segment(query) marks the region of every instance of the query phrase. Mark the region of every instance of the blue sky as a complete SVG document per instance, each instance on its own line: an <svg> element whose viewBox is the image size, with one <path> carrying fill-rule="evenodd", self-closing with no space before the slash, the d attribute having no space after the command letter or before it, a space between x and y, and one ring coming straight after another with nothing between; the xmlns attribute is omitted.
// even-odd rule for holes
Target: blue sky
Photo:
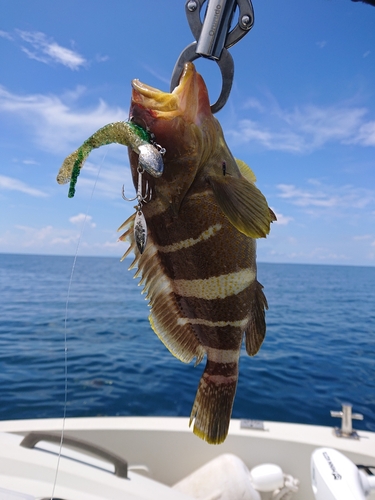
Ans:
<svg viewBox="0 0 375 500"><path fill-rule="evenodd" d="M114 144L93 152L79 177L75 198L67 199L68 188L57 184L55 178L63 159L99 128L110 122L127 119L130 97L130 81L135 78L167 91L177 55L193 40L184 12L184 0L93 0L89 1L63 0L3 0L0 24L0 252L74 255L81 234L79 255L121 256L127 247L118 240L117 228L133 211L132 205L121 198L122 184L128 196L134 196L126 148ZM217 114L233 154L247 162L255 172L259 187L278 216L269 237L258 241L258 261L375 266L375 7L346 0L254 0L255 24L251 32L231 50L235 65L235 80L230 98L224 109ZM206 81L212 100L216 100L221 85L220 74L215 62L200 59L197 64Z"/></svg>

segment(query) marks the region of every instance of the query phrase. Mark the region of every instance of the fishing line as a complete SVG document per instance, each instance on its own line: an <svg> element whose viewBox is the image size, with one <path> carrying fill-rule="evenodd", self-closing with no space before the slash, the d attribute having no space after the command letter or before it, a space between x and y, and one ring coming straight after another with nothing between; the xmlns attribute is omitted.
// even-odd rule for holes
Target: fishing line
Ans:
<svg viewBox="0 0 375 500"><path fill-rule="evenodd" d="M64 399L63 418L57 463L56 468L52 492L50 500L54 499L55 488L56 488L62 450L65 429L67 409L68 391L68 353L67 330L68 313L70 296L76 264L81 243L92 201L101 170L105 160L107 152L105 152L99 166L91 193L85 213L85 216L80 230L74 257L69 280L65 306L64 325Z"/></svg>

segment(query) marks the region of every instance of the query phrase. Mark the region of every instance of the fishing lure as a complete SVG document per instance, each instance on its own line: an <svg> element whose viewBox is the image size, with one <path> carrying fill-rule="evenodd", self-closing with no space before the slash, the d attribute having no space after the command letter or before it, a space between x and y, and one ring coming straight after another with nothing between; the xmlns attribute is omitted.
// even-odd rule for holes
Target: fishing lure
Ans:
<svg viewBox="0 0 375 500"><path fill-rule="evenodd" d="M148 182L143 193L143 173L146 172L156 179L163 174L164 167L163 156L166 150L153 141L153 137L148 131L133 123L120 121L120 122L111 123L101 128L90 137L75 151L66 158L61 167L57 176L57 183L62 184L70 182L68 197L73 198L75 193L75 188L80 171L86 159L92 150L99 147L113 143L117 143L130 147L138 156L138 169L137 167L138 181L137 192L135 197L131 199L125 197L123 188L123 198L127 201L132 201L137 200L134 233L136 243L140 253L143 253L147 240L147 224L142 209L143 204L152 198L152 192L149 188Z"/></svg>

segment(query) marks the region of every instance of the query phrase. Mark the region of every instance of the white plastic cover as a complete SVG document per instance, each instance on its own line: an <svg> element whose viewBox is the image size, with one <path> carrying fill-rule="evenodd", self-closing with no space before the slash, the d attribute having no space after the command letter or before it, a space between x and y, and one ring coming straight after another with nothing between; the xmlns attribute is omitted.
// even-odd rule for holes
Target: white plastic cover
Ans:
<svg viewBox="0 0 375 500"><path fill-rule="evenodd" d="M189 495L198 500L207 500L211 499L220 500L261 500L260 494L255 490L251 484L249 470L241 459L234 455L230 454L223 454L209 462L173 486L173 488L182 493Z"/></svg>
<svg viewBox="0 0 375 500"><path fill-rule="evenodd" d="M313 452L311 460L311 469L312 487L316 500L365 500L365 496L362 485L358 469L355 464L341 453L334 449L330 448L319 448Z"/></svg>

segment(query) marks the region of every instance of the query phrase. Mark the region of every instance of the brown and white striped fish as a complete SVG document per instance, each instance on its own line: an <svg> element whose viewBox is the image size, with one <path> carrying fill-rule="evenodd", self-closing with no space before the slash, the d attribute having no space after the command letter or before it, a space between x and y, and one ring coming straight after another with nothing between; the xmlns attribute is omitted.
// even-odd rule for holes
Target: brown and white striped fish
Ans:
<svg viewBox="0 0 375 500"><path fill-rule="evenodd" d="M234 159L225 142L219 122L211 113L206 85L191 62L185 65L178 87L171 93L166 93L134 80L130 114L132 122L148 130L166 150L163 175L158 179L144 174L152 189L152 199L142 207L148 229L148 241L143 255L138 252L133 234L134 215L119 228L126 231L120 239L130 241L130 247L124 258L132 250L136 256L131 268L136 267L151 307L150 320L152 328L171 353L183 362L189 363L195 358L197 364L207 355L207 363L199 385L192 411L190 423L194 420L194 433L210 443L220 443L225 440L228 430L237 383L239 355L244 334L247 353L254 356L262 344L265 334L265 310L267 302L257 278L255 238L266 236L275 217L262 194L254 184L254 174L244 163ZM137 183L138 156L130 150L131 166L135 187Z"/></svg>

